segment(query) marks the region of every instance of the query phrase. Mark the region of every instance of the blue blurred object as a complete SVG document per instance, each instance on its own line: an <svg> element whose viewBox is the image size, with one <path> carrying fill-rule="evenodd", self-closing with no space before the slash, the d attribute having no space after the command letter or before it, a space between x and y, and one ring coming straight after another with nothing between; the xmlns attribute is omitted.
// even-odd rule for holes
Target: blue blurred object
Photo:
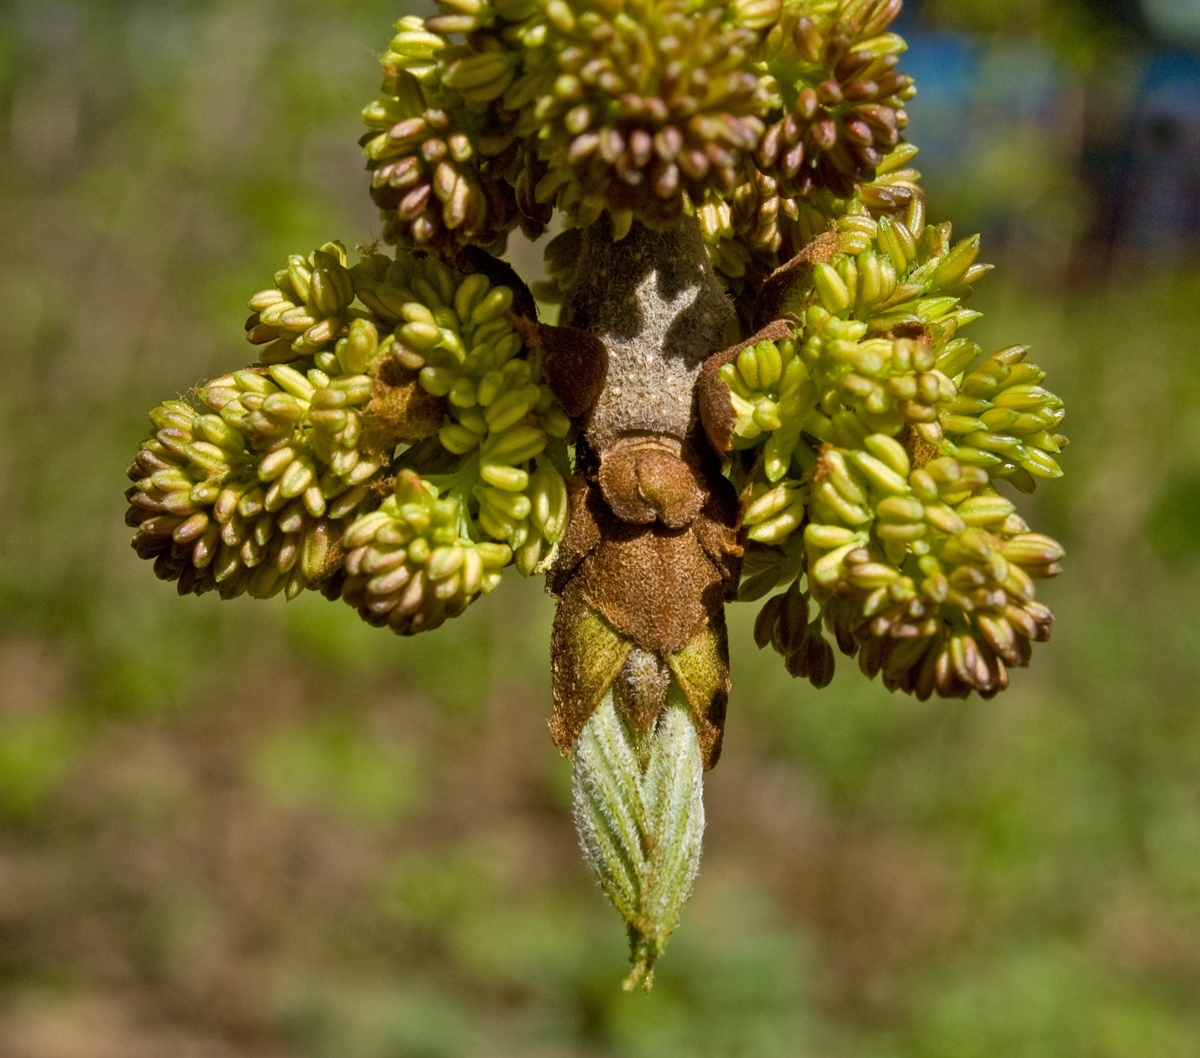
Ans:
<svg viewBox="0 0 1200 1058"><path fill-rule="evenodd" d="M1128 135L1129 161L1124 181L1125 221L1118 234L1122 241L1161 252L1179 251L1200 237L1200 56L1187 52L1155 54L1144 66L1132 108Z"/></svg>
<svg viewBox="0 0 1200 1058"><path fill-rule="evenodd" d="M954 168L969 147L961 135L963 124L969 119L970 101L982 50L981 42L966 34L902 26L899 31L910 45L903 58L902 69L913 77L920 90L907 108L911 119L905 138L920 145L920 165L925 172Z"/></svg>
<svg viewBox="0 0 1200 1058"><path fill-rule="evenodd" d="M1138 255L1191 253L1200 243L1200 53L1176 48L1127 52L1092 79L1073 71L1049 46L1033 37L997 36L931 28L909 9L898 28L910 45L901 67L915 78L920 90L909 105L908 138L922 147L918 163L933 194L962 221L983 232L990 244L1038 242L1040 235L1096 246L1103 243ZM1194 6L1200 26L1200 0L1174 0L1173 17ZM1147 8L1147 20L1167 39L1161 10Z"/></svg>

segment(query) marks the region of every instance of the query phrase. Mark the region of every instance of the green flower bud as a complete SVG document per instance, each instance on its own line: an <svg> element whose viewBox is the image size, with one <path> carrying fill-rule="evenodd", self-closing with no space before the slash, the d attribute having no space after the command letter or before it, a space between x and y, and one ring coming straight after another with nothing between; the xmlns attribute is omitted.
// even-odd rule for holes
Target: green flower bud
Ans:
<svg viewBox="0 0 1200 1058"><path fill-rule="evenodd" d="M296 255L290 257L287 267L276 273L274 287L260 291L250 299L251 315L246 325L248 340L263 347L259 359L266 364L283 364L325 350L343 333L352 319L349 307L355 296L354 284L346 266L347 254L341 243L331 242L306 258Z"/></svg>
<svg viewBox="0 0 1200 1058"><path fill-rule="evenodd" d="M511 548L498 543L479 543L460 534L463 517L461 497L440 498L436 487L412 471L402 470L396 476L394 492L376 511L360 518L347 527L341 544L346 551L344 596L370 624L389 627L402 636L428 630L459 614L482 593L488 593L498 585L503 567L513 560Z"/></svg>
<svg viewBox="0 0 1200 1058"><path fill-rule="evenodd" d="M1061 477L1061 469L1055 458L1067 441L1062 435L1048 432L1063 420L1063 401L1039 384L1045 376L1039 367L1024 361L1026 348L1015 345L990 356L955 379L963 394L950 404L956 411L941 414L940 420L947 439L943 449L964 462L985 466L993 477L1006 478L1023 491L1032 491L1037 477Z"/></svg>

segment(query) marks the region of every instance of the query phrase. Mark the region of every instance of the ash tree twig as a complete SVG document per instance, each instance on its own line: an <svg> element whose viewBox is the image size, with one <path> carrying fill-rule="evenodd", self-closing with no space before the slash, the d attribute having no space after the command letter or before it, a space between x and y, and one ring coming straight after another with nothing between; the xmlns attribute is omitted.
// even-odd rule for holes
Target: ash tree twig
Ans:
<svg viewBox="0 0 1200 1058"><path fill-rule="evenodd" d="M385 58L382 93L364 112L363 151L392 252L350 256L339 242L290 260L251 301L246 331L259 359L152 410L153 431L129 469L128 518L137 552L182 593L294 597L308 588L351 603L366 621L408 635L435 628L499 585L506 568L545 576L558 605L551 645L554 743L573 759L577 825L585 853L629 929L633 969L626 985L646 987L694 882L703 828L702 772L718 761L730 685L723 605L763 599L754 638L818 688L832 679L835 647L893 690L951 697L997 694L1050 631L1051 612L1035 598L1035 580L1058 573L1063 548L1029 528L998 484L1026 492L1060 473L1062 405L1019 345L988 354L961 332L979 315L964 304L989 267L977 262L980 241L928 223L903 107L916 89L897 66L905 43L890 31L900 0L440 0L436 16L401 18ZM550 279L531 291L501 256L511 230L537 238L557 209L566 229L545 246ZM538 320L538 302L561 305L555 326Z"/></svg>

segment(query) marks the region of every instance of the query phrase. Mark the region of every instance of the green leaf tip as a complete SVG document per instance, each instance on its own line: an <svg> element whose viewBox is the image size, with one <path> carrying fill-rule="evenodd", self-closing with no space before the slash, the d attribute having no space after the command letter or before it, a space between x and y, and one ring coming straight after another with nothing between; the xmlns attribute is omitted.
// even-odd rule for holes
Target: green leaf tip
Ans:
<svg viewBox="0 0 1200 1058"><path fill-rule="evenodd" d="M666 946L690 894L698 870L704 824L702 793L703 766L694 720L681 689L672 681L665 706L653 727L642 735L632 729L617 709L611 690L590 718L572 751L575 818L582 848L609 899L624 918L629 934L633 969L623 983L625 990L652 989L654 965Z"/></svg>

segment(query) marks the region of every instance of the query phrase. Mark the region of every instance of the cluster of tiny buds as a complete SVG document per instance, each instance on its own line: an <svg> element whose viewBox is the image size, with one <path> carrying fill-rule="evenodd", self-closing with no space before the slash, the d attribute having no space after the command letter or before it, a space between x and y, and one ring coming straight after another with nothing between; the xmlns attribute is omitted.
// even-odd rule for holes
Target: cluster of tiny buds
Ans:
<svg viewBox="0 0 1200 1058"><path fill-rule="evenodd" d="M794 582L787 591L771 597L761 608L755 622L754 631L755 642L761 649L769 644L783 656L786 668L791 676L808 678L813 686L819 689L825 687L833 678L835 667L833 650L822 634L820 615L810 621L809 595L801 590L798 582Z"/></svg>
<svg viewBox="0 0 1200 1058"><path fill-rule="evenodd" d="M377 510L355 521L342 539L346 552L343 596L370 623L406 635L435 628L448 618L459 615L480 593L488 593L498 585L503 568L512 561L512 551L506 544L474 541L462 534L461 500L439 498L436 490L413 471L404 470L396 475L393 492Z"/></svg>
<svg viewBox="0 0 1200 1058"><path fill-rule="evenodd" d="M977 316L961 304L987 266L977 264L978 238L952 243L948 226L923 225L923 208L911 207L903 220L853 209L839 219L827 253L799 271L781 309L796 321L789 337L749 343L718 369L729 403L731 453L742 470L742 527L749 548L743 597L757 598L779 583L789 587L763 604L756 636L783 654L790 670L818 682L828 680L833 658L819 643L822 623L871 676L881 673L886 685L921 695L993 694L1007 684L1007 668L1028 664L1031 643L1048 638L1051 614L1034 596L1033 579L1057 574L1063 549L1048 537L1032 533L994 486L999 479L1030 492L1038 478L1060 476L1062 400L1041 386L1045 373L1025 360L1025 347L1013 346L988 356L958 332ZM810 599L821 611L809 620Z"/></svg>
<svg viewBox="0 0 1200 1058"><path fill-rule="evenodd" d="M492 588L509 563L528 576L548 561L567 524L566 441L573 425L529 361L509 315L514 292L478 274L463 275L435 259L370 255L349 267L344 247L332 242L307 257L293 255L270 287L253 295L246 336L261 349L260 363L199 385L186 399L166 402L150 414L156 433L142 445L130 472L128 523L137 529L133 546L184 593L216 590L226 598L245 592L261 598L283 591L290 598L312 586L335 598L341 592L370 620L406 634L434 626Z"/></svg>
<svg viewBox="0 0 1200 1058"><path fill-rule="evenodd" d="M556 206L582 228L609 212L618 238L636 221L654 226L670 225L692 211L738 200L737 226L720 256L738 276L750 254L778 252L777 218L799 215L814 196L850 199L857 188L872 181L899 144L913 83L895 68L904 45L888 28L899 12L899 0L847 0L834 6L758 0L702 5L670 0L641 7L635 15L598 8L577 10L563 0L542 4L497 0L439 0L440 14L432 18L404 17L384 58L383 94L362 113L371 131L362 140L372 174L372 194L384 214L387 239L448 252L467 242L496 249L517 223L536 235ZM900 200L879 192L893 207Z"/></svg>
<svg viewBox="0 0 1200 1058"><path fill-rule="evenodd" d="M134 481L127 521L138 528L134 543L142 557L155 557L158 576L177 580L180 593L217 590L226 598L244 592L263 598L284 589L290 598L324 577L341 530L370 502L371 487L381 470L381 460L362 446L361 407L371 395L369 377L346 372L333 379L314 367L305 376L288 365L274 364L269 367L245 369L200 385L188 401L167 401L151 413L157 433L142 446L128 476ZM364 342L343 341L340 348L354 363L354 348L372 344L369 325L355 335Z"/></svg>

